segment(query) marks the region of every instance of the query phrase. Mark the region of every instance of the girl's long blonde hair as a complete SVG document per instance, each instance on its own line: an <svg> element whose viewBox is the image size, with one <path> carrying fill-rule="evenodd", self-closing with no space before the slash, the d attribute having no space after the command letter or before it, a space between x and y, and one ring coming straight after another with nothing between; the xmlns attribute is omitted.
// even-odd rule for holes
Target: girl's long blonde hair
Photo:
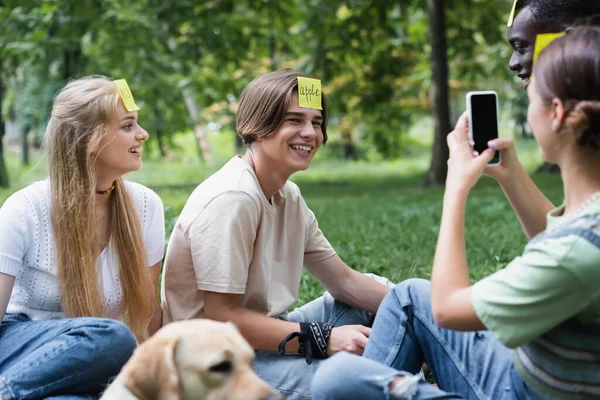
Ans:
<svg viewBox="0 0 600 400"><path fill-rule="evenodd" d="M55 98L51 116L45 134L51 188L52 226L56 242L58 269L63 309L68 317L81 317L86 316L103 317L107 314L104 308L100 279L101 275L96 266L99 256L99 238L95 212L96 182L93 166L97 153L93 150L110 128L111 123L118 117L119 92L115 84L105 77L86 77L69 82ZM123 297L122 318L140 342L146 337L150 314L151 293L149 272L139 219L134 205L122 179L118 177L110 201L110 240L117 252L119 263L119 272Z"/></svg>

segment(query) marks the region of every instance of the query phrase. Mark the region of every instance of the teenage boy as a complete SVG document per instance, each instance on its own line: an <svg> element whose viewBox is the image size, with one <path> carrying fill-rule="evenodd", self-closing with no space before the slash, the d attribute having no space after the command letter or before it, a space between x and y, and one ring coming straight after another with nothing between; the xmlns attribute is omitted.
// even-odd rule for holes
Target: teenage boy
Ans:
<svg viewBox="0 0 600 400"><path fill-rule="evenodd" d="M205 318L233 322L257 352L254 367L258 375L291 399L310 399L310 381L321 360L340 351L361 354L368 340L372 318L392 284L386 279L362 274L348 267L336 253L319 228L315 216L306 204L297 186L287 179L294 173L308 168L312 159L326 139L327 113L325 96L320 89L320 82L302 77L290 70L281 70L261 76L249 84L242 94L236 120L237 131L246 145L246 155L233 157L225 166L198 186L187 202L174 228L168 247L162 283L164 323L193 318ZM297 300L303 265L329 291L325 295L288 314L288 310Z"/></svg>

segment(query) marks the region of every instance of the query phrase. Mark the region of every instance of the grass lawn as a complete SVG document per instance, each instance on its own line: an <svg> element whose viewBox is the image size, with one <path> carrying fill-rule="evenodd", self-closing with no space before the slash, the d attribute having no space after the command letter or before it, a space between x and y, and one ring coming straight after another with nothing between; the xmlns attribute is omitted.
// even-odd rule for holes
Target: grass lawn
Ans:
<svg viewBox="0 0 600 400"><path fill-rule="evenodd" d="M396 282L411 277L429 278L439 226L443 188L424 188L420 185L422 175L430 162L425 153L400 161L390 162L351 162L316 160L309 170L291 177L298 184L309 206L317 216L321 228L344 262L358 270L383 275ZM484 177L473 191L468 204L466 227L466 238L471 277L474 281L501 268L521 252L526 240L517 220L498 185L491 179ZM182 155L167 163L156 160L147 160L142 171L132 174L130 178L153 188L162 197L165 207L167 236L193 188L212 172L201 166L193 155ZM40 166L32 169L19 167L17 158L13 156L8 159L13 187L0 190L0 203L14 191L30 182L44 177L44 168ZM544 175L534 177L542 191L556 204L562 200L561 177ZM320 295L323 289L306 273L302 280L299 305ZM531 169L540 163L534 143L526 142L519 146L520 156ZM226 161L230 154L220 157L220 164Z"/></svg>

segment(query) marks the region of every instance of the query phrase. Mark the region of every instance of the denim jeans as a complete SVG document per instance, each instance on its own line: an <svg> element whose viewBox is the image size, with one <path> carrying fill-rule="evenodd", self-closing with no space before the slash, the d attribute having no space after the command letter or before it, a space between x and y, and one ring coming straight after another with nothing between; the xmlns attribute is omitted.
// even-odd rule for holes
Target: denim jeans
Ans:
<svg viewBox="0 0 600 400"><path fill-rule="evenodd" d="M515 391L515 383L522 384L522 382L511 382L512 369L511 352L487 331L473 332L458 332L440 328L434 322L431 308L429 280L410 279L396 286L385 298L380 307L363 358L344 355L335 356L325 362L316 374L312 385L313 399L390 399L389 385L396 376L414 374L418 372L425 361L429 367L441 391L422 380L414 384L413 392L405 399L446 399L453 398L476 399L508 399L521 397Z"/></svg>
<svg viewBox="0 0 600 400"><path fill-rule="evenodd" d="M7 314L0 325L0 399L49 399L60 400L91 399L98 396L105 388L110 378L116 376L132 354L137 345L134 336L124 324L115 320L100 318L80 318L34 321L29 320L26 316Z"/></svg>
<svg viewBox="0 0 600 400"><path fill-rule="evenodd" d="M391 399L389 385L398 376L412 377L413 375L393 368L369 359L348 353L338 353L322 364L314 377L311 388L314 400L337 399L351 400L374 399ZM458 395L444 392L427 382L421 377L416 376L416 381L411 384L410 395L404 399L436 400L441 399L463 399Z"/></svg>
<svg viewBox="0 0 600 400"><path fill-rule="evenodd" d="M253 365L255 372L260 377L281 393L288 400L311 400L310 386L313 375L321 363L326 360L318 359L313 359L312 364L307 365L304 357L296 354L287 354L282 356L274 352L256 351L256 358ZM352 307L342 302L335 300L329 293L325 293L323 296L296 309L287 316L286 320L293 322L308 322L312 321L327 322L336 327L355 324L369 326L372 322L373 314ZM373 279L389 287L395 286L385 278L370 274L366 274Z"/></svg>

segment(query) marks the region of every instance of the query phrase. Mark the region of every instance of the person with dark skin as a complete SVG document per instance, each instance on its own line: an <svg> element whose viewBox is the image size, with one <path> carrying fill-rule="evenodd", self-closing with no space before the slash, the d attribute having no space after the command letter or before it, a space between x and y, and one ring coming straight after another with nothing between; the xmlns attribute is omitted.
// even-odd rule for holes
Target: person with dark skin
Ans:
<svg viewBox="0 0 600 400"><path fill-rule="evenodd" d="M342 352L325 361L314 376L311 387L314 400L359 399L381 400L502 399L526 400L600 399L600 291L597 283L600 276L600 77L600 27L580 27L553 41L538 55L527 91L529 100L528 119L544 160L560 165L565 197L564 204L548 212L544 223L527 211L531 201L537 206L540 200L530 186L520 184L523 169L517 158L502 157L502 166L486 167L497 149L504 148L511 138L501 138L488 142L489 148L480 154L474 151L468 137L468 117L464 113L447 139L450 152L440 228L430 282L423 279L407 279L391 290L381 303L363 357ZM470 279L464 236L468 194L480 176L492 168L504 170L496 176L516 177L517 185L503 186L528 235L533 236L520 255L503 268L473 284ZM439 387L435 388L417 375L423 361L427 362Z"/></svg>
<svg viewBox="0 0 600 400"><path fill-rule="evenodd" d="M519 78L523 80L525 87L528 83L532 72L533 58L536 36L543 33L551 33L563 31L574 25L582 24L589 25L600 25L600 1L596 0L518 0L516 6L516 16L507 30L507 38L513 49L509 64L510 70L515 72Z"/></svg>
<svg viewBox="0 0 600 400"><path fill-rule="evenodd" d="M514 19L507 29L507 38L513 49L509 63L509 67L524 83L525 88L528 84L531 76L536 37L538 34L559 32L570 29L570 27L581 24L588 25L600 25L600 1L594 0L517 0ZM543 172L558 174L560 170L556 164L544 163L536 170L536 173ZM523 117L525 112L516 114L516 119L521 121L521 126L524 127ZM526 100L525 96L520 99Z"/></svg>

